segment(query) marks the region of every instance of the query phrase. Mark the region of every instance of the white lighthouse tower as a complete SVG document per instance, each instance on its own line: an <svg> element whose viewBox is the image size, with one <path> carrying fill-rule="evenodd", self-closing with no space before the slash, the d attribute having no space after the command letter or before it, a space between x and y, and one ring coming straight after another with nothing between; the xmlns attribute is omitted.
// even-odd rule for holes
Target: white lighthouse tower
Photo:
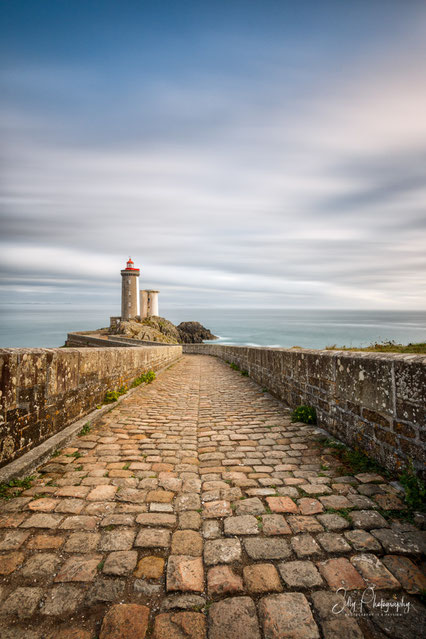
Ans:
<svg viewBox="0 0 426 639"><path fill-rule="evenodd" d="M140 293L140 313L142 319L153 316L158 316L159 314L158 296L159 292L158 290L142 290Z"/></svg>
<svg viewBox="0 0 426 639"><path fill-rule="evenodd" d="M140 270L134 267L134 263L129 256L125 269L121 270L122 282L121 318L123 320L131 319L139 315L139 300L138 279L140 275Z"/></svg>

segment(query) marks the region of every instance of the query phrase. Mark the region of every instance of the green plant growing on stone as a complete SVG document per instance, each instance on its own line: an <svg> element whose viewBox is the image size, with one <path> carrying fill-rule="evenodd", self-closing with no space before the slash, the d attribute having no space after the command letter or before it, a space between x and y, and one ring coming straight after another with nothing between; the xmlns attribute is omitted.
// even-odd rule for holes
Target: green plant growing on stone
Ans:
<svg viewBox="0 0 426 639"><path fill-rule="evenodd" d="M79 465L81 466L77 466L75 469L75 471L79 472L83 470L83 466Z"/></svg>
<svg viewBox="0 0 426 639"><path fill-rule="evenodd" d="M117 401L119 397L119 395L117 391L107 391L104 398L104 403L107 404L112 403Z"/></svg>
<svg viewBox="0 0 426 639"><path fill-rule="evenodd" d="M291 415L291 422L301 422L307 424L316 424L317 419L316 412L315 408L310 406L305 405L301 405L294 409Z"/></svg>
<svg viewBox="0 0 426 639"><path fill-rule="evenodd" d="M232 369L236 371L240 371L241 370L239 366L238 365L234 363L230 363L231 370Z"/></svg>
<svg viewBox="0 0 426 639"><path fill-rule="evenodd" d="M132 387L136 387L143 383L149 384L150 383L155 380L156 375L155 375L155 371L151 370L147 372L142 374L138 377L133 380L132 385Z"/></svg>
<svg viewBox="0 0 426 639"><path fill-rule="evenodd" d="M370 458L357 448L352 450L342 443L330 438L319 438L318 441L326 448L331 449L331 453L337 457L344 465L340 466L336 469L336 472L343 474L348 472L348 468L351 474L355 474L365 472L376 472L388 478L390 473L378 463L374 460Z"/></svg>
<svg viewBox="0 0 426 639"><path fill-rule="evenodd" d="M83 456L82 455L82 454L77 451L74 452L65 456L70 457L75 457L73 458L77 459Z"/></svg>
<svg viewBox="0 0 426 639"><path fill-rule="evenodd" d="M242 376L247 376L247 377L249 376L249 372L246 370L242 370L241 373Z"/></svg>
<svg viewBox="0 0 426 639"><path fill-rule="evenodd" d="M91 427L90 422L86 422L78 434L79 437L86 435L91 432Z"/></svg>
<svg viewBox="0 0 426 639"><path fill-rule="evenodd" d="M326 508L325 512L328 514L335 514L339 515L349 521L351 521L349 514L351 509L347 508L336 509L334 508Z"/></svg>
<svg viewBox="0 0 426 639"><path fill-rule="evenodd" d="M388 510L377 508L376 511L385 519L390 521L397 520L404 522L407 522L413 524L414 522L414 510L409 507L404 510Z"/></svg>
<svg viewBox="0 0 426 639"><path fill-rule="evenodd" d="M128 462L124 464L122 469L124 470L128 470L130 466L130 462Z"/></svg>
<svg viewBox="0 0 426 639"><path fill-rule="evenodd" d="M32 499L35 500L48 497L48 494L46 493L37 493L33 495Z"/></svg>
<svg viewBox="0 0 426 639"><path fill-rule="evenodd" d="M348 465L349 465L354 473L369 472L376 472L387 477L389 476L389 472L378 463L368 457L363 452L356 448L353 450L344 447L341 459Z"/></svg>
<svg viewBox="0 0 426 639"><path fill-rule="evenodd" d="M22 479L15 478L6 483L0 483L0 499L7 500L11 499L24 490L31 488L32 482L35 478L34 476L29 476ZM13 490L14 488L21 489L16 491Z"/></svg>
<svg viewBox="0 0 426 639"><path fill-rule="evenodd" d="M418 510L422 511L426 510L426 485L417 475L414 468L412 460L411 459L408 467L399 475L399 480L405 491L404 500L408 507L414 510Z"/></svg>
<svg viewBox="0 0 426 639"><path fill-rule="evenodd" d="M53 458L60 456L61 454L60 450L57 450L53 452L51 456Z"/></svg>

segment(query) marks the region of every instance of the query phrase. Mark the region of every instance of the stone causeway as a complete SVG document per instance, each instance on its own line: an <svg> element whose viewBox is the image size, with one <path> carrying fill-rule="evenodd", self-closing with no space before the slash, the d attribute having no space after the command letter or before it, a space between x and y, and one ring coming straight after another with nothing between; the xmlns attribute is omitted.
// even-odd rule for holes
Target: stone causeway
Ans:
<svg viewBox="0 0 426 639"><path fill-rule="evenodd" d="M386 639L425 637L425 608L422 602L426 589L424 554L426 541L421 519L404 518L405 506L398 486L376 473L350 474L320 439L316 427L291 422L289 409L254 382L215 357L186 354L149 385L142 386L94 422L88 434L76 437L37 469L31 488L17 488L11 499L0 502L0 639Z"/></svg>

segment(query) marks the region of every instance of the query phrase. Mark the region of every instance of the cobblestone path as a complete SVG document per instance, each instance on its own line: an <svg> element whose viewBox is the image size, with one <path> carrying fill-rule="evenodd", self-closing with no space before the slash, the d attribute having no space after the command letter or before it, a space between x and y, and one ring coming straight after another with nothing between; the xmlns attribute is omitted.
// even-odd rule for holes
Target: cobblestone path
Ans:
<svg viewBox="0 0 426 639"><path fill-rule="evenodd" d="M290 423L288 410L250 380L217 359L203 356L186 356L147 386L141 387L98 421L87 435L79 437L40 468L30 489L17 489L18 496L2 503L0 515L0 587L1 639L195 639L279 639L421 637L425 617L419 594L426 586L420 563L424 534L413 525L387 516L404 507L395 489L377 474L344 475L334 456L316 441L312 427ZM372 586L377 600L392 602L392 610L373 609ZM368 592L361 615L350 616L350 610L360 613L359 596Z"/></svg>

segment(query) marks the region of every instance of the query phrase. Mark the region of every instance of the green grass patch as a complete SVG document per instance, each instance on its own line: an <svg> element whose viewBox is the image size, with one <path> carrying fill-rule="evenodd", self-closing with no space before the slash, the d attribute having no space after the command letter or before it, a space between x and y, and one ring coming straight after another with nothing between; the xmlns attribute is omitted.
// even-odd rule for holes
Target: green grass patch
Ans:
<svg viewBox="0 0 426 639"><path fill-rule="evenodd" d="M319 438L317 441L325 448L331 449L331 453L343 464L336 471L343 474L355 474L367 472L374 472L382 475L386 478L390 478L390 473L376 461L370 458L357 448L351 449L346 446L342 443L330 438Z"/></svg>
<svg viewBox="0 0 426 639"><path fill-rule="evenodd" d="M81 458L83 456L80 452L76 451L74 452L65 456L70 457L74 457L76 459Z"/></svg>
<svg viewBox="0 0 426 639"><path fill-rule="evenodd" d="M416 511L426 511L426 486L423 480L417 475L413 464L411 460L406 468L397 476L389 471L374 460L370 458L358 449L350 449L343 444L334 440L327 438L320 438L318 441L325 447L331 449L332 454L337 457L342 464L335 470L340 474L344 474L355 475L359 473L373 472L383 476L386 480L397 478L404 489L404 500L406 508L404 511L383 511L391 515L382 514L387 518L400 519L408 521L413 521L413 513Z"/></svg>
<svg viewBox="0 0 426 639"><path fill-rule="evenodd" d="M89 434L91 430L91 427L90 422L86 422L78 434L79 437Z"/></svg>
<svg viewBox="0 0 426 639"><path fill-rule="evenodd" d="M6 483L0 483L0 499L7 500L11 499L24 490L31 488L32 482L35 478L34 476L30 476L20 479L13 479ZM15 488L20 490L14 491Z"/></svg>
<svg viewBox="0 0 426 639"><path fill-rule="evenodd" d="M387 510L378 508L375 510L387 520L397 520L414 524L414 509L409 508L402 510Z"/></svg>
<svg viewBox="0 0 426 639"><path fill-rule="evenodd" d="M359 351L389 353L401 353L424 354L426 353L426 342L420 343L411 343L404 345L397 343L392 340L385 340L381 342L374 342L367 346L363 347L350 347L333 345L325 347L326 350Z"/></svg>
<svg viewBox="0 0 426 639"><path fill-rule="evenodd" d="M426 511L426 485L416 474L412 461L411 460L408 466L399 476L399 480L405 491L404 499L406 504L410 509L422 511Z"/></svg>
<svg viewBox="0 0 426 639"><path fill-rule="evenodd" d="M291 422L301 422L307 424L316 424L317 419L316 415L316 411L314 407L309 406L305 405L297 406L293 411L291 415Z"/></svg>
<svg viewBox="0 0 426 639"><path fill-rule="evenodd" d="M152 370L147 371L149 372L143 373L138 377L133 380L132 384L132 388L136 387L142 384L143 383L147 384L151 383L155 380L156 376L155 372Z"/></svg>
<svg viewBox="0 0 426 639"><path fill-rule="evenodd" d="M118 391L107 391L104 398L104 404L108 404L113 403L117 401L119 397Z"/></svg>
<svg viewBox="0 0 426 639"><path fill-rule="evenodd" d="M349 521L351 521L349 514L351 511L351 509L347 508L336 509L332 508L326 508L325 512L328 514L335 514L339 515Z"/></svg>

